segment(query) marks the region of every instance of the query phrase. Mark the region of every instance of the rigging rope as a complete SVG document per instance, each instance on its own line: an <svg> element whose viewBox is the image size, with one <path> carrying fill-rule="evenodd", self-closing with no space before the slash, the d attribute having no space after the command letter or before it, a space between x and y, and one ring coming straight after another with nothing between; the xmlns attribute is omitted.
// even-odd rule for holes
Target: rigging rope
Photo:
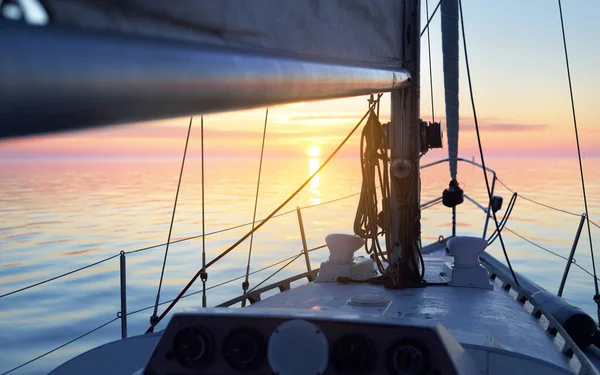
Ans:
<svg viewBox="0 0 600 375"><path fill-rule="evenodd" d="M202 186L201 191L202 207L201 205L202 225L202 269L200 275L202 283L202 307L205 308L207 307L206 293L206 282L207 280L206 265L205 226L205 188L204 147L204 128L203 115L201 115L201 180Z"/></svg>
<svg viewBox="0 0 600 375"><path fill-rule="evenodd" d="M514 192L508 204L503 217L500 222L500 226L490 235L487 240L488 246L492 244L496 239L498 235L504 228L510 216L515 205L518 194ZM488 207L488 211L492 209L491 203Z"/></svg>
<svg viewBox="0 0 600 375"><path fill-rule="evenodd" d="M259 165L255 198L253 215L252 226L252 230L253 232L256 220L257 207L261 175L264 152L264 150L268 118L268 107L266 110L262 140L261 151ZM251 233L250 239L248 255L246 270L246 274L244 282L242 283L243 293L246 294L249 286L249 276L254 232ZM246 301L245 298L242 302L242 307L245 307Z"/></svg>
<svg viewBox="0 0 600 375"><path fill-rule="evenodd" d="M165 270L171 236L175 217L178 198L179 193L183 174L186 157L189 141L193 119L193 115L190 119L187 134L185 146L182 160L178 183L173 208L172 214L165 251L161 272L158 289L155 301L154 310L153 314L150 319L151 322L157 318L157 312L160 296L161 289Z"/></svg>
<svg viewBox="0 0 600 375"><path fill-rule="evenodd" d="M146 333L152 332L154 326L160 322L168 313L191 286L200 275L200 273L221 259L233 250L253 233L264 225L298 194L328 163L339 151L346 143L375 107L375 104L372 104L369 109L358 122L340 144L324 162L304 183L252 230L250 231L208 263L202 270L198 271L186 285L174 300L161 314L155 322L151 322L151 326ZM382 94L378 94L377 101L381 98Z"/></svg>
<svg viewBox="0 0 600 375"><path fill-rule="evenodd" d="M458 0L459 6L461 27L463 39L463 44L467 74L470 96L478 144L478 145L485 182L489 200L491 202L493 198L486 170L483 150L481 140L476 111L469 64L466 39L464 24L464 20L462 8L462 0ZM505 258L514 280L518 287L520 286L509 259L501 233L500 226L495 212L492 209L492 214L498 235Z"/></svg>
<svg viewBox="0 0 600 375"><path fill-rule="evenodd" d="M388 220L388 209L386 204L389 200L388 184L384 181L382 176L388 176L387 168L388 160L384 130L375 113L371 112L368 120L361 133L360 146L360 153L362 180L361 192L353 227L354 233L365 240L365 251L370 254L376 263L380 273L384 273L385 269L382 262L388 262L387 257L380 244L378 238L380 227L385 234L389 233L390 224ZM378 200L375 176L377 170L383 203L381 216L378 211Z"/></svg>
<svg viewBox="0 0 600 375"><path fill-rule="evenodd" d="M598 320L600 323L600 296L598 282L596 272L596 268L594 256L592 236L589 218L589 214L584 176L580 145L574 99L567 48L561 0L558 0L558 4L560 16L562 35L569 89L572 113L577 149L578 158L581 181L586 217L590 250L592 266L594 277L595 294L594 299L597 305Z"/></svg>
<svg viewBox="0 0 600 375"><path fill-rule="evenodd" d="M430 23L436 13L442 2L442 0L440 0L436 6L433 12L429 18L425 26L421 32L420 35L421 38L427 29L428 31L429 25Z"/></svg>
<svg viewBox="0 0 600 375"><path fill-rule="evenodd" d="M428 26L427 28L427 32L428 54L429 70L430 86L432 117L432 122L435 122L434 99L433 87L432 72L431 57L431 53L430 32ZM427 18L429 18L428 1L430 0L426 0L425 5L426 3L426 12Z"/></svg>

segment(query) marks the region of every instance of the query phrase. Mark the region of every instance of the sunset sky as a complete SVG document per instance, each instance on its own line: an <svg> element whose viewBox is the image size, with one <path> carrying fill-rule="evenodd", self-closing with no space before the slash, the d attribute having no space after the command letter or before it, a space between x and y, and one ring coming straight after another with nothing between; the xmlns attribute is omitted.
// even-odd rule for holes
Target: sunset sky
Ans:
<svg viewBox="0 0 600 375"><path fill-rule="evenodd" d="M522 1L514 0L496 1L464 0L465 24L475 97L486 155L575 156L575 145L557 2L548 0ZM152 157L181 156L189 118L178 118L125 126L0 142L0 157L145 156ZM309 147L319 147L324 155L335 147L364 113L367 107L366 96L320 102L302 103L270 108L266 148L266 156L305 156ZM600 12L600 2L593 0L571 0L563 2L563 8L577 113L583 152L587 156L600 156L600 129L596 123L600 117L599 95L600 25L595 19ZM206 153L210 156L253 157L259 154L265 108L205 116ZM468 91L464 60L461 56L460 155L467 157L478 154ZM431 25L433 85L436 120L444 120L444 106L440 22L438 14ZM431 107L426 33L422 41L421 118L431 119ZM195 116L190 152L199 155L200 116ZM389 114L389 94L382 99L382 119L387 121ZM355 155L358 148L357 137L343 152L348 155ZM430 12L437 2L430 0Z"/></svg>

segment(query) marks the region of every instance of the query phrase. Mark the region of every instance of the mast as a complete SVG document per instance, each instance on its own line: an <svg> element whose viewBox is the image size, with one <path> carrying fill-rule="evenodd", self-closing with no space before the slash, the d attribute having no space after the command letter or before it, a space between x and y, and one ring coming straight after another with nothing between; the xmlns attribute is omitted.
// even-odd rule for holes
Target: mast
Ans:
<svg viewBox="0 0 600 375"><path fill-rule="evenodd" d="M406 90L396 90L391 92L391 129L390 133L391 153L390 181L391 185L391 244L387 244L390 253L391 283L391 288L404 288L420 281L418 266L418 259L419 253L418 240L420 236L420 185L419 154L421 149L419 100L420 91L420 0L404 2L404 12L403 32L400 39L404 41L403 56L404 67L411 73L411 84Z"/></svg>

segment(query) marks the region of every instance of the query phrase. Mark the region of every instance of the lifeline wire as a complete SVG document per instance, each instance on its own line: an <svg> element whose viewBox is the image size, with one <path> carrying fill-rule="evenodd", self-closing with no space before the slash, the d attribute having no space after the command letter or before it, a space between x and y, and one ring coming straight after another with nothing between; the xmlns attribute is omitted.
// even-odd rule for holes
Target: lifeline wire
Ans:
<svg viewBox="0 0 600 375"><path fill-rule="evenodd" d="M257 270L251 272L250 275L253 275L274 267L283 263L291 260L298 257L297 255L294 255L269 265ZM244 278L245 276L243 273L242 275L228 280L211 286L206 289L208 291L233 282ZM145 307L127 313L127 316L135 314L153 308L153 305ZM202 292L202 290L198 290L185 295L181 299L186 298L197 294ZM326 245L322 245L308 250L309 253L318 250L322 249L326 247ZM162 305L170 303L174 301L174 299L163 301L158 305ZM301 255L303 254L301 251Z"/></svg>
<svg viewBox="0 0 600 375"><path fill-rule="evenodd" d="M265 224L274 216L290 201L320 172L345 144L356 130L375 107L376 103L373 103L360 120L334 151L314 173L293 193L252 230L242 237L232 245L212 260L201 270L197 272L169 306L161 314L158 319L152 322L146 333L149 333L153 331L153 327L162 320L191 286L204 270L221 259L249 237L254 232ZM382 94L379 94L377 100L381 98Z"/></svg>
<svg viewBox="0 0 600 375"><path fill-rule="evenodd" d="M116 317L109 321L67 342L28 361L23 363L20 365L0 374L1 375L6 375L15 371L33 362L61 349L82 338L89 335L114 322L120 319L120 317Z"/></svg>
<svg viewBox="0 0 600 375"><path fill-rule="evenodd" d="M492 201L492 194L486 170L480 134L477 117L473 91L469 65L465 32L464 25L464 21L462 9L462 1L459 0L459 5L461 25L465 58L468 81L475 126L477 136L479 152L480 154L484 177L489 200ZM505 258L514 280L517 286L520 286L509 259L501 233L500 227L495 211L491 210L495 225L498 232L498 238L500 241Z"/></svg>
<svg viewBox="0 0 600 375"><path fill-rule="evenodd" d="M296 260L301 256L303 255L302 251L301 253L297 255L292 258L286 263L284 265L274 272L269 276L264 279L258 284L251 289L250 292L254 291L255 290L260 286L273 277L292 263ZM245 300L246 299L242 300L245 301Z"/></svg>
<svg viewBox="0 0 600 375"><path fill-rule="evenodd" d="M565 56L567 75L568 79L571 105L574 128L576 139L579 166L583 195L588 233L589 242L591 257L592 267L594 275L594 279L595 293L594 300L597 304L598 321L600 321L600 301L599 288L597 279L595 262L594 257L593 244L590 225L585 183L584 176L579 139L576 115L570 70L566 40L563 17L561 2L561 0L558 0L559 9L562 33L563 44Z"/></svg>
<svg viewBox="0 0 600 375"><path fill-rule="evenodd" d="M262 169L262 165L264 153L264 147L265 143L267 126L268 118L268 107L266 110L265 117L263 133L261 150L257 182L253 215L252 226L252 230L253 232L256 220L257 207L261 175ZM242 285L244 295L247 291L249 286L249 276L254 232L251 233L250 239L248 255L245 279ZM245 307L245 298L242 302L242 307Z"/></svg>
<svg viewBox="0 0 600 375"><path fill-rule="evenodd" d="M170 240L171 238L174 221L179 193L183 174L187 151L193 119L193 115L190 119L188 129L186 141L183 155L179 178L173 208L171 220L168 234L168 238L166 246L160 278L158 289L156 297L154 311L151 320L156 318L157 311L164 274L168 253Z"/></svg>
<svg viewBox="0 0 600 375"><path fill-rule="evenodd" d="M4 294L0 295L0 298L6 297L26 290L61 278L81 271L86 269L100 264L120 256L119 253L112 256L103 259L98 261L65 273L58 275L30 285L20 288Z"/></svg>
<svg viewBox="0 0 600 375"><path fill-rule="evenodd" d="M506 230L525 241L538 248L551 254L568 262L568 258L561 255L544 247L533 241L525 237L511 229L507 227L505 227ZM571 263L593 278L595 276L589 271L578 263L574 257Z"/></svg>

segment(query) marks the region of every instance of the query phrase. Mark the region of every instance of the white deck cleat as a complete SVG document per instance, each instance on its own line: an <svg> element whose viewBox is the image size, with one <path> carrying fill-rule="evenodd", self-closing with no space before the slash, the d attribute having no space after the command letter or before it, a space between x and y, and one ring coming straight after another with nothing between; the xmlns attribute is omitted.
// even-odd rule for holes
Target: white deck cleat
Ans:
<svg viewBox="0 0 600 375"><path fill-rule="evenodd" d="M369 258L366 258L362 256L354 257L354 252L361 248L364 244L364 240L358 236L345 234L331 234L326 236L325 241L330 252L329 260L321 263L320 270L315 282L335 282L338 277L348 277L351 279L364 279L376 276L377 274L375 270L373 261Z"/></svg>
<svg viewBox="0 0 600 375"><path fill-rule="evenodd" d="M448 248L454 257L454 263L446 262L444 265L444 269L441 275L444 280L451 286L489 289L493 289L493 285L490 281L488 272L486 268L482 266L479 260L479 255L484 251L487 246L487 241L479 237L469 237L465 236L451 238L447 243Z"/></svg>

